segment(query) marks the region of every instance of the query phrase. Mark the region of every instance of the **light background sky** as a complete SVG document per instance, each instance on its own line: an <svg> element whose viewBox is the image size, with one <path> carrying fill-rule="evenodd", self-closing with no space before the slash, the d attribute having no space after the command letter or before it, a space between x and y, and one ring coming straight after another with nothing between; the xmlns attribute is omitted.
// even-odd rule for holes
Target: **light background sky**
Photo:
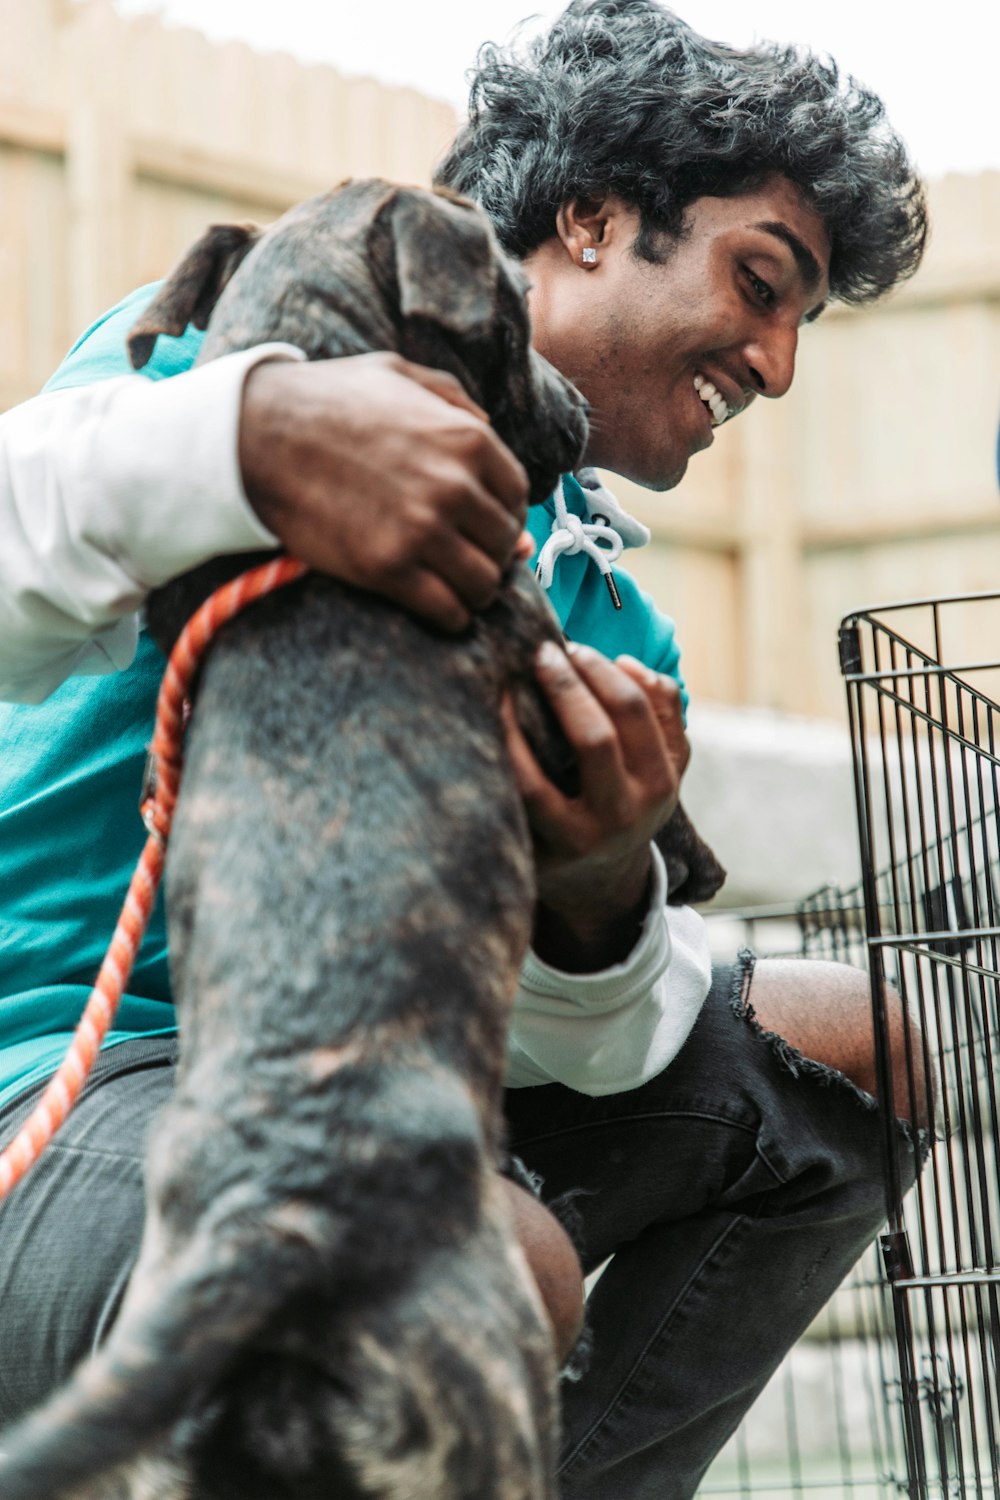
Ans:
<svg viewBox="0 0 1000 1500"><path fill-rule="evenodd" d="M1000 62L1000 0L953 0L936 6L881 0L836 0L818 5L807 0L674 0L675 9L700 32L739 45L760 37L802 42L827 53L883 97L894 125L906 139L921 169L928 175L1000 167L1000 110L996 77ZM513 26L530 14L549 21L563 8L560 2L523 0L265 0L117 0L123 12L155 11L168 21L195 26L212 37L238 37L263 50L283 50L305 60L327 62L346 72L409 85L464 107L464 76L481 41L505 41Z"/></svg>

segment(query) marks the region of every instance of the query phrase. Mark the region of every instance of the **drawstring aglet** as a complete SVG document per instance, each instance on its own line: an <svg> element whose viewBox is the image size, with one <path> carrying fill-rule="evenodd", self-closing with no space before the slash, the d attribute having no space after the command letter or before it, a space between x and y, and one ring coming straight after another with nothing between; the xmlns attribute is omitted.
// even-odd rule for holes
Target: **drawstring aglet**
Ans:
<svg viewBox="0 0 1000 1500"><path fill-rule="evenodd" d="M613 605L616 610L620 610L623 608L621 599L613 574L610 570L603 574Z"/></svg>

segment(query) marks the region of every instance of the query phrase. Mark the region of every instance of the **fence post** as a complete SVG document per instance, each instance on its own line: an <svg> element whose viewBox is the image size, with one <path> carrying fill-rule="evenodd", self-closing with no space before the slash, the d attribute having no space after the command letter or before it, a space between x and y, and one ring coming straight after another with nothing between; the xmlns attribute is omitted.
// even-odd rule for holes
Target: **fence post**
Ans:
<svg viewBox="0 0 1000 1500"><path fill-rule="evenodd" d="M91 0L63 25L59 39L67 88L66 176L69 217L69 314L76 334L129 289L127 245L127 209L131 178L131 157L124 111L125 24L105 0Z"/></svg>

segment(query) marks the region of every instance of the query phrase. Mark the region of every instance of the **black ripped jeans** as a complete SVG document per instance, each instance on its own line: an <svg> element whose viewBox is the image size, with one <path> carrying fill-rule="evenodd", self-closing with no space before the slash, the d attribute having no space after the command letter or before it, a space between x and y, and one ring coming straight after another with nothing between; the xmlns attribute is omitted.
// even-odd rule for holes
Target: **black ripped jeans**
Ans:
<svg viewBox="0 0 1000 1500"><path fill-rule="evenodd" d="M545 1181L544 1198L575 1191L587 1270L613 1257L591 1296L588 1312L594 1343L589 1370L577 1383L564 1383L564 1448L560 1490L565 1500L678 1500L693 1493L703 1472L778 1363L876 1234L884 1213L878 1114L860 1106L852 1087L794 1075L741 1014L749 975L723 965L689 1040L665 1072L635 1091L594 1100L556 1085L508 1091L507 1108L513 1150ZM138 1247L143 1217L142 1152L151 1119L171 1091L176 1042L163 1037L123 1044L103 1055L81 1101L40 1163L0 1208L0 1428L41 1401L103 1337L115 1318ZM10 1138L40 1089L0 1110L0 1142Z"/></svg>

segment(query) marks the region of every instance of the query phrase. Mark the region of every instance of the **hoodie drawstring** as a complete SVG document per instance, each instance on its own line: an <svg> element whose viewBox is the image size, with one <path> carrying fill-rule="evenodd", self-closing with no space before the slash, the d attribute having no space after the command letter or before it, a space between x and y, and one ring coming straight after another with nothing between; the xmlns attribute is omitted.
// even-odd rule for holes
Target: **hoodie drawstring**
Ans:
<svg viewBox="0 0 1000 1500"><path fill-rule="evenodd" d="M589 521L583 521L568 510L560 484L554 492L555 514L550 533L539 553L536 564L536 576L545 590L551 587L556 562L561 555L569 556L583 552L595 562L604 578L615 608L621 610L622 603L613 575L612 564L618 560L624 548L623 539L604 515L594 514Z"/></svg>

